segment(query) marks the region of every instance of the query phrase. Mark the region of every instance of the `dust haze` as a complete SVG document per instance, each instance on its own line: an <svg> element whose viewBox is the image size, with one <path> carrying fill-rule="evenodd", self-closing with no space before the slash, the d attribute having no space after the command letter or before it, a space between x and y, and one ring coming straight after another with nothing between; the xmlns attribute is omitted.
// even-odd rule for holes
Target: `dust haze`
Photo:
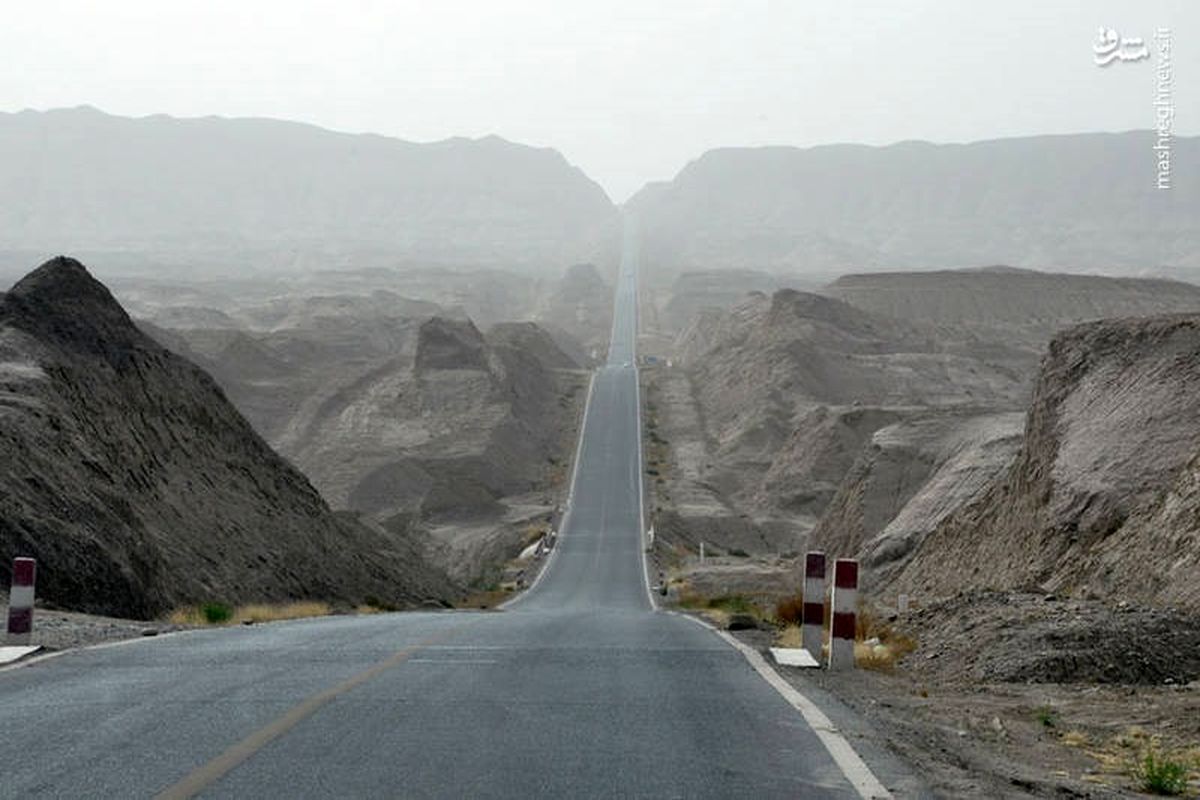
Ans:
<svg viewBox="0 0 1200 800"><path fill-rule="evenodd" d="M1191 3L38 3L0 29L0 48L17 68L0 75L0 580L14 557L36 557L39 643L52 649L322 608L331 630L378 632L477 617L482 631L519 630L533 648L573 647L601 672L605 701L570 708L638 708L643 694L697 689L724 702L728 741L760 742L755 693L706 662L708 654L660 610L691 614L768 657L799 642L806 552L858 561L857 671L779 668L781 681L833 702L866 760L905 793L934 796L1129 796L1153 788L1147 764L1179 764L1177 795L1200 786L1200 9ZM690 733L644 783L640 765L602 785L683 787L696 776L671 772L678 753L691 763L719 761L675 694L653 720ZM754 753L719 753L759 796ZM13 785L79 787L54 775L21 772ZM706 654L680 674L664 651ZM648 659L608 675L611 651ZM607 732L605 720L572 718L573 731ZM538 700L556 708L557 682L537 683Z"/></svg>

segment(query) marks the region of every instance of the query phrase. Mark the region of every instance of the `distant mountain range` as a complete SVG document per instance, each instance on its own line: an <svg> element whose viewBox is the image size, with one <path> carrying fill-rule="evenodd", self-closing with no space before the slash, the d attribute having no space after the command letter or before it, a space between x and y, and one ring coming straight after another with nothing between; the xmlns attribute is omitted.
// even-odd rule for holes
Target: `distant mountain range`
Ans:
<svg viewBox="0 0 1200 800"><path fill-rule="evenodd" d="M849 272L984 266L993 264L1072 271L1200 276L1200 137L1173 139L1173 187L1157 190L1151 131L999 139L966 144L906 142L884 147L833 145L801 149L790 147L733 148L710 151L683 169L672 181L648 185L626 205L637 214L642 232L643 260L665 283L684 270L737 268L832 276Z"/></svg>
<svg viewBox="0 0 1200 800"><path fill-rule="evenodd" d="M604 272L615 267L619 246L619 211L597 184L552 149L524 146L494 136L420 144L377 135L338 133L304 124L264 119L121 117L83 107L0 114L0 273L64 250L87 257L101 272L195 275L197 271L234 271L252 263L256 272L377 267L486 267L554 277L572 263L593 262ZM1157 190L1152 131L1006 138L960 145L905 142L884 147L848 145L716 149L700 156L669 182L648 185L625 205L639 220L647 274L665 284L684 271L739 268L828 279L847 272L974 267L990 265L1200 279L1200 137L1173 139L1171 190Z"/></svg>
<svg viewBox="0 0 1200 800"><path fill-rule="evenodd" d="M84 108L0 114L0 250L17 251L137 253L166 256L169 260L220 265L255 261L259 268L388 265L399 263L489 265L557 275L569 264L594 259L606 241L616 240L617 211L601 188L554 150L516 144L494 136L419 144L381 136L338 133L303 124L263 119L175 118L162 115L133 119Z"/></svg>

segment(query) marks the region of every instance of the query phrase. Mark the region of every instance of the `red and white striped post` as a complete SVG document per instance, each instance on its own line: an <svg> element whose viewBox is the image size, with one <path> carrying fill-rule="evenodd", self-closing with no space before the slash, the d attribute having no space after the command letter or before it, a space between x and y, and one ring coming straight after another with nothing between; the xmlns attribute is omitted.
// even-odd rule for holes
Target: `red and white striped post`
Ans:
<svg viewBox="0 0 1200 800"><path fill-rule="evenodd" d="M856 614L858 574L858 561L851 559L837 559L834 564L831 606L831 623L828 662L828 668L832 670L855 668L854 648L856 627Z"/></svg>
<svg viewBox="0 0 1200 800"><path fill-rule="evenodd" d="M820 661L823 637L826 570L826 557L824 552L812 551L805 555L805 576L802 595L803 605L802 632L802 645L815 660Z"/></svg>
<svg viewBox="0 0 1200 800"><path fill-rule="evenodd" d="M18 557L14 560L8 608L7 636L9 644L20 645L28 644L32 631L36 561L31 558Z"/></svg>

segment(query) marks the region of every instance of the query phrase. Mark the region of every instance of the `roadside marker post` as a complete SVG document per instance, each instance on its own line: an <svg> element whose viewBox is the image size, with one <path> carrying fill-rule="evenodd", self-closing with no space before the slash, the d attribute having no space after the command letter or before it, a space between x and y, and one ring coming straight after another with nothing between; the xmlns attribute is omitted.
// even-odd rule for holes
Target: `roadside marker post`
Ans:
<svg viewBox="0 0 1200 800"><path fill-rule="evenodd" d="M8 609L7 638L9 644L18 645L25 645L29 643L32 631L36 567L36 561L31 558L18 557L14 559Z"/></svg>
<svg viewBox="0 0 1200 800"><path fill-rule="evenodd" d="M805 555L805 576L802 594L803 606L802 629L802 645L815 660L820 661L823 637L825 600L826 566L825 552L811 551Z"/></svg>
<svg viewBox="0 0 1200 800"><path fill-rule="evenodd" d="M851 559L837 559L834 564L831 600L831 620L828 661L829 670L851 669L855 667L854 649L856 626L856 614L858 575L858 561Z"/></svg>

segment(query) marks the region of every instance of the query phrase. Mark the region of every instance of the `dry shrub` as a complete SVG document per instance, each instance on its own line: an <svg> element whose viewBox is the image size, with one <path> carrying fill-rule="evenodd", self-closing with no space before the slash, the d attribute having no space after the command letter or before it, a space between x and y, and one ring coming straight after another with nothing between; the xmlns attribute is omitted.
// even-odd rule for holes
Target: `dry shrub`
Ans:
<svg viewBox="0 0 1200 800"><path fill-rule="evenodd" d="M862 668L883 671L891 671L902 658L916 649L916 641L911 637L898 631L888 622L867 606L861 604L856 614L856 630L855 657L857 665Z"/></svg>
<svg viewBox="0 0 1200 800"><path fill-rule="evenodd" d="M252 623L326 616L333 613L332 609L329 604L317 601L302 601L282 604L252 604L238 607L234 613L232 622L237 623Z"/></svg>
<svg viewBox="0 0 1200 800"><path fill-rule="evenodd" d="M329 615L333 613L331 608L327 603L316 601L297 602L277 604L249 604L232 609L217 603L207 603L196 606L187 606L176 609L168 614L168 621L177 625L200 626L251 623L295 619ZM223 609L223 613L213 613L218 606Z"/></svg>
<svg viewBox="0 0 1200 800"><path fill-rule="evenodd" d="M775 646L783 648L800 648L803 646L802 635L802 629L797 625L788 625L781 630L776 637Z"/></svg>
<svg viewBox="0 0 1200 800"><path fill-rule="evenodd" d="M479 609L484 610L493 608L513 596L511 592L498 587L493 589L487 589L473 592L456 602L455 607L461 609Z"/></svg>
<svg viewBox="0 0 1200 800"><path fill-rule="evenodd" d="M776 603L775 612L775 618L781 625L794 626L802 624L803 620L804 601L802 595L798 593L782 598Z"/></svg>

